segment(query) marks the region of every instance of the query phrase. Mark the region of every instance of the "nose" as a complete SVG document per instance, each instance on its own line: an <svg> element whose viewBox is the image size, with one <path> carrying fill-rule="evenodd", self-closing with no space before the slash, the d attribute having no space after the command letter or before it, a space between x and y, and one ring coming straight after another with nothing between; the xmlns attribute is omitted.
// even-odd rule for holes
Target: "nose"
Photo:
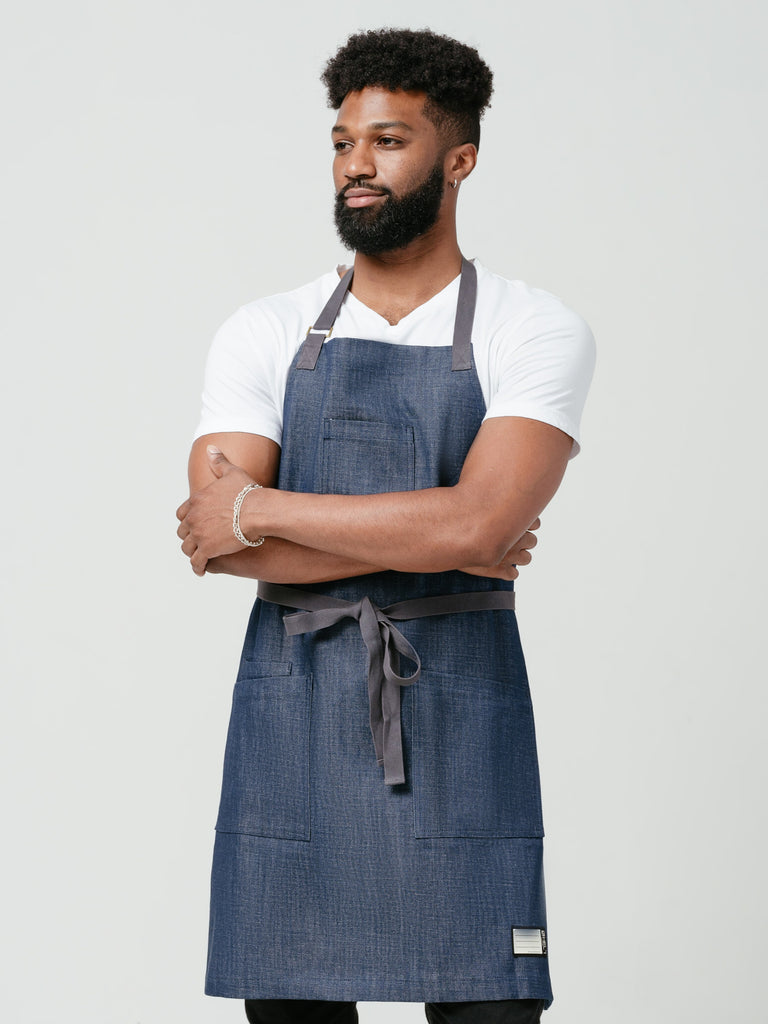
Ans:
<svg viewBox="0 0 768 1024"><path fill-rule="evenodd" d="M376 174L376 168L372 156L371 148L363 143L358 143L348 154L344 167L344 175L349 181L373 178Z"/></svg>

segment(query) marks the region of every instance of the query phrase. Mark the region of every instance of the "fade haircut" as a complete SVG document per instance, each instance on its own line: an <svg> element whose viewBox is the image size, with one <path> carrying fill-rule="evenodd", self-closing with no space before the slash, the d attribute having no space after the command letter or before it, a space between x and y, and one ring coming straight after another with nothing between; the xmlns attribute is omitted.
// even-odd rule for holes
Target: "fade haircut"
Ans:
<svg viewBox="0 0 768 1024"><path fill-rule="evenodd" d="M449 37L425 30L383 28L352 34L325 66L321 78L327 89L329 106L337 110L349 92L377 86L397 90L425 92L427 99L422 113L435 125L447 148L469 142L479 148L481 116L489 105L492 92L492 73L475 49Z"/></svg>

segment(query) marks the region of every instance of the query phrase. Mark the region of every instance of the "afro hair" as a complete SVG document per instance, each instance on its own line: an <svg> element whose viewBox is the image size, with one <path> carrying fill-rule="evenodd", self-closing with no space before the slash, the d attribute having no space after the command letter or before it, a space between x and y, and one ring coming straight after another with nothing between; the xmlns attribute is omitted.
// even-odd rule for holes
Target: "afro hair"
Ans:
<svg viewBox="0 0 768 1024"><path fill-rule="evenodd" d="M448 146L471 143L479 147L481 115L488 106L492 92L492 73L475 49L449 37L425 30L382 28L352 35L325 66L321 78L327 89L329 106L338 110L348 92L379 86L392 90L419 91L427 95L424 113L444 136Z"/></svg>

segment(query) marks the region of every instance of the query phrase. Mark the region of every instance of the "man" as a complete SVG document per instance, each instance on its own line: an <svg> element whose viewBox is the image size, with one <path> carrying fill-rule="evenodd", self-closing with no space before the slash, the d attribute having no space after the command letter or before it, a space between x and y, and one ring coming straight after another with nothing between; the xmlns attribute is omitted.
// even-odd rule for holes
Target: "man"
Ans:
<svg viewBox="0 0 768 1024"><path fill-rule="evenodd" d="M251 1022L356 1021L356 1000L424 1001L430 1022L535 1022L551 1000L542 871L542 826L532 710L513 608L515 565L528 563L539 514L553 496L578 445L578 422L593 367L593 340L585 322L549 293L500 278L462 256L456 237L457 196L476 164L481 116L491 96L491 73L473 48L429 32L384 30L353 35L328 64L323 77L338 118L332 130L337 232L355 255L353 271L327 274L303 288L244 306L219 330L208 362L203 416L190 458L191 497L177 511L182 548L196 573L224 572L260 580L234 694L214 855L207 993L244 999Z"/></svg>

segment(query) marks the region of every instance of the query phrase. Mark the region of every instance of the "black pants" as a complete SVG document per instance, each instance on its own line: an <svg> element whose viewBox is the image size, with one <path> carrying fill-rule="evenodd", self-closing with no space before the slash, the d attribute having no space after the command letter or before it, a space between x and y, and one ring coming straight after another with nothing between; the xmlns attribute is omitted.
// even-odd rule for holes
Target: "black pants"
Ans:
<svg viewBox="0 0 768 1024"><path fill-rule="evenodd" d="M545 1004L543 1000L529 999L494 1001L425 1003L425 1012L428 1024L538 1024ZM358 1016L355 1002L340 1002L309 1000L245 1000L246 1017L250 1024L357 1024Z"/></svg>

